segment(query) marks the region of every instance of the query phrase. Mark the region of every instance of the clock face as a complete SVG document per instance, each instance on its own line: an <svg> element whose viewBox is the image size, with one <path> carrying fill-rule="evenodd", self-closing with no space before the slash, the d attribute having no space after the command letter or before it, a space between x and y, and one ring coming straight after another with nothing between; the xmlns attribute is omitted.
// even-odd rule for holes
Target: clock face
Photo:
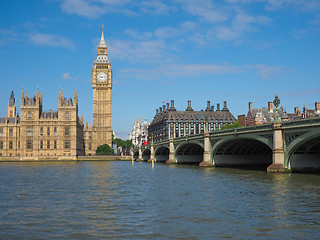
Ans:
<svg viewBox="0 0 320 240"><path fill-rule="evenodd" d="M101 72L97 75L97 79L101 82L105 82L107 79L107 74L103 72Z"/></svg>

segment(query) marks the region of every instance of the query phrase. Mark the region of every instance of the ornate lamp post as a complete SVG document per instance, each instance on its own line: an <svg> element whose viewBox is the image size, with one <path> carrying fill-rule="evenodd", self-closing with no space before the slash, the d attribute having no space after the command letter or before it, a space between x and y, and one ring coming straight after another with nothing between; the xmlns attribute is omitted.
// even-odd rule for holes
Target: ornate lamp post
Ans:
<svg viewBox="0 0 320 240"><path fill-rule="evenodd" d="M275 122L280 122L280 118L278 112L278 107L280 104L280 100L278 96L276 95L274 100L273 103L276 108L275 118Z"/></svg>

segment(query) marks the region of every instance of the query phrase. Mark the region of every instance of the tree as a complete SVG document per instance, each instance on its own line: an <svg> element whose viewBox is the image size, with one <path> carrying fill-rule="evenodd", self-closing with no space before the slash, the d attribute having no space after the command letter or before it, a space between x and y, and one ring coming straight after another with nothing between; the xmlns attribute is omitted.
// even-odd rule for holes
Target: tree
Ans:
<svg viewBox="0 0 320 240"><path fill-rule="evenodd" d="M98 146L96 150L96 154L99 155L110 155L114 154L114 150L107 144L103 144L103 145Z"/></svg>
<svg viewBox="0 0 320 240"><path fill-rule="evenodd" d="M125 141L119 138L115 138L114 140L113 138L113 143L114 143L118 146L116 147L120 147L123 154L128 155L130 151L131 147L133 147L132 141L131 140L127 140Z"/></svg>
<svg viewBox="0 0 320 240"><path fill-rule="evenodd" d="M224 130L237 128L242 127L238 121L233 122L235 123L223 125L220 129L220 130Z"/></svg>

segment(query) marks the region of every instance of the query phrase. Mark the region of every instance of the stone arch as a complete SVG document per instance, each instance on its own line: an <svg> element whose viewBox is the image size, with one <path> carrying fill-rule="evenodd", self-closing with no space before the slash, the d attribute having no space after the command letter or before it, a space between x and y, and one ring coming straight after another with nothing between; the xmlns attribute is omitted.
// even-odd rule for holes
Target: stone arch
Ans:
<svg viewBox="0 0 320 240"><path fill-rule="evenodd" d="M243 166L248 167L261 166L266 167L272 164L272 144L270 140L264 137L260 136L243 136L239 137L229 136L231 137L224 138L216 142L213 146L212 154L213 164L216 166L233 166L237 167Z"/></svg>
<svg viewBox="0 0 320 240"><path fill-rule="evenodd" d="M137 151L135 151L133 156L134 160L138 160L139 158L139 152Z"/></svg>
<svg viewBox="0 0 320 240"><path fill-rule="evenodd" d="M201 142L195 141L188 141L190 142L185 142L180 144L176 147L175 154L175 158L177 163L185 163L194 164L194 163L198 164L203 161L203 154L204 150L203 145Z"/></svg>
<svg viewBox="0 0 320 240"><path fill-rule="evenodd" d="M165 162L169 159L169 155L170 149L166 146L161 146L155 149L155 161L158 162Z"/></svg>
<svg viewBox="0 0 320 240"><path fill-rule="evenodd" d="M320 129L311 129L313 130L299 136L294 140L287 146L287 152L285 160L285 165L291 168L292 172L320 171Z"/></svg>
<svg viewBox="0 0 320 240"><path fill-rule="evenodd" d="M142 161L148 161L150 159L151 153L150 149L147 148L143 150L142 155Z"/></svg>

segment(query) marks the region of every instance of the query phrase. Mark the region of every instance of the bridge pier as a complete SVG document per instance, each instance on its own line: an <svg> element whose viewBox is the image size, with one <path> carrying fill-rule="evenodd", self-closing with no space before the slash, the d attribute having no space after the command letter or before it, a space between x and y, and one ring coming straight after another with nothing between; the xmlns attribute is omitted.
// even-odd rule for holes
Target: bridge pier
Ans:
<svg viewBox="0 0 320 240"><path fill-rule="evenodd" d="M148 161L148 163L150 163L154 161L154 148L153 143L151 143L150 152L150 157Z"/></svg>
<svg viewBox="0 0 320 240"><path fill-rule="evenodd" d="M204 161L200 162L199 166L202 167L213 167L214 165L211 161L211 154L210 150L211 148L210 144L209 133L205 133L204 138L204 145L203 160Z"/></svg>
<svg viewBox="0 0 320 240"><path fill-rule="evenodd" d="M135 161L140 162L142 162L143 161L142 156L142 150L140 145L139 147L139 155L137 160Z"/></svg>
<svg viewBox="0 0 320 240"><path fill-rule="evenodd" d="M285 165L284 148L283 134L282 131L281 122L275 122L273 126L273 152L272 157L273 163L267 168L267 172L276 173L286 173L290 172L290 168L289 170Z"/></svg>
<svg viewBox="0 0 320 240"><path fill-rule="evenodd" d="M174 157L174 145L173 140L174 139L170 138L169 143L169 158L166 162L166 164L176 164Z"/></svg>

